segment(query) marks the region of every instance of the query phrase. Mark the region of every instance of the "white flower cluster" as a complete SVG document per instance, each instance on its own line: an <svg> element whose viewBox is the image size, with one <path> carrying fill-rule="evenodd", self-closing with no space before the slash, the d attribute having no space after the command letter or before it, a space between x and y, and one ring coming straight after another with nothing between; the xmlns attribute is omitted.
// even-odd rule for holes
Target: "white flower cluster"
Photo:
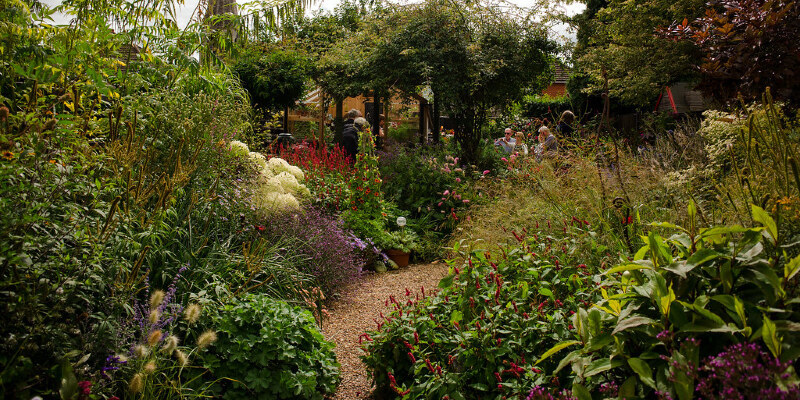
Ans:
<svg viewBox="0 0 800 400"><path fill-rule="evenodd" d="M300 208L298 198L305 198L310 196L310 190L302 183L304 179L304 173L299 167L290 165L287 161L280 158L274 157L267 160L265 156L257 152L251 152L245 143L235 141L231 141L231 152L235 155L249 160L255 164L259 170L258 176L254 181L254 188L253 205L266 212L274 212L284 210L296 210Z"/></svg>

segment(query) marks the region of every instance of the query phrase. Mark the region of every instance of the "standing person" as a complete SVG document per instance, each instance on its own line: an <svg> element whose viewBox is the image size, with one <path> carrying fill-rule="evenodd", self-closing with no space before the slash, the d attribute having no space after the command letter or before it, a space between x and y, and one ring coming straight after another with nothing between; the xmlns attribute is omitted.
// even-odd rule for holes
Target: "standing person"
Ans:
<svg viewBox="0 0 800 400"><path fill-rule="evenodd" d="M344 150L349 162L353 165L355 162L357 152L358 153L359 133L358 134L359 129L355 126L355 119L362 117L362 113L356 109L351 109L347 114L347 119L344 123L343 128L341 145Z"/></svg>
<svg viewBox="0 0 800 400"><path fill-rule="evenodd" d="M574 113L569 110L565 110L561 115L558 125L556 126L556 130L562 138L569 137L573 134L574 130L572 127L575 117Z"/></svg>
<svg viewBox="0 0 800 400"><path fill-rule="evenodd" d="M516 140L512 136L514 133L511 128L506 128L504 133L504 137L495 140L494 144L497 146L501 146L506 153L511 153L516 145Z"/></svg>
<svg viewBox="0 0 800 400"><path fill-rule="evenodd" d="M524 133L522 132L517 132L516 135L516 143L513 150L515 152L519 155L527 156L529 152L528 146L525 144L524 139Z"/></svg>

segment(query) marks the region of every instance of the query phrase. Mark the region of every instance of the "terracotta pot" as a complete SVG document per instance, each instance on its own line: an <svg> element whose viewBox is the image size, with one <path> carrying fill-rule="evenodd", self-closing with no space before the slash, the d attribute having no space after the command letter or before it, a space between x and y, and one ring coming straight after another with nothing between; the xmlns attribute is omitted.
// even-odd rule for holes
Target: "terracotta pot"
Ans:
<svg viewBox="0 0 800 400"><path fill-rule="evenodd" d="M410 252L405 252L398 250L385 250L386 255L400 267L405 267L409 264Z"/></svg>

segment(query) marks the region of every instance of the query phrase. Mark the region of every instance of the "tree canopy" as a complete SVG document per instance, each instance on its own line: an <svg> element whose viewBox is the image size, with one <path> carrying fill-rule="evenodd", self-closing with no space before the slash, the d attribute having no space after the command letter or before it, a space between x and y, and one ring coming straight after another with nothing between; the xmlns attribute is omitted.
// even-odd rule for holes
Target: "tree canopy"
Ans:
<svg viewBox="0 0 800 400"><path fill-rule="evenodd" d="M703 13L704 0L589 0L585 12L573 20L578 28L578 41L574 54L575 68L586 74L585 85L581 90L590 93L598 93L605 85L604 71L607 78L610 95L627 105L637 107L650 105L664 86L682 80L695 80L699 77L693 67L693 60L699 57L696 46L689 43L670 41L657 34L658 28L668 26L675 20L698 17Z"/></svg>

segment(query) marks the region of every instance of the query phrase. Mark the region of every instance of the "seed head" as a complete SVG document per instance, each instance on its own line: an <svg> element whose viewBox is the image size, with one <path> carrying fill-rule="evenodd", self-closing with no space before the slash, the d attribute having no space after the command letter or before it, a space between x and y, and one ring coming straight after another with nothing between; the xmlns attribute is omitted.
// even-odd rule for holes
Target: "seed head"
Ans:
<svg viewBox="0 0 800 400"><path fill-rule="evenodd" d="M150 311L149 316L149 322L152 324L156 324L158 321L160 317L160 312L156 309L154 309Z"/></svg>
<svg viewBox="0 0 800 400"><path fill-rule="evenodd" d="M152 293L152 294L150 298L150 306L151 310L157 309L161 304L164 300L165 294L162 290L157 290Z"/></svg>
<svg viewBox="0 0 800 400"><path fill-rule="evenodd" d="M56 125L57 121L56 119L52 118L46 122L44 127L44 131L50 131L54 129Z"/></svg>
<svg viewBox="0 0 800 400"><path fill-rule="evenodd" d="M144 375L141 373L136 373L129 383L129 388L132 393L138 393L142 391L143 387Z"/></svg>
<svg viewBox="0 0 800 400"><path fill-rule="evenodd" d="M188 358L185 353L180 350L174 350L174 355L178 362L181 366L185 366L188 365Z"/></svg>
<svg viewBox="0 0 800 400"><path fill-rule="evenodd" d="M161 330L155 330L148 335L147 342L150 346L153 346L157 344L161 339L163 335Z"/></svg>
<svg viewBox="0 0 800 400"><path fill-rule="evenodd" d="M151 361L144 365L143 372L146 374L151 374L155 372L157 367L154 361Z"/></svg>
<svg viewBox="0 0 800 400"><path fill-rule="evenodd" d="M184 314L184 318L191 324L195 323L199 318L201 311L201 306L197 304L192 304L185 308Z"/></svg>
<svg viewBox="0 0 800 400"><path fill-rule="evenodd" d="M10 113L9 109L7 107L3 106L4 107L0 107L0 122L5 122L7 119Z"/></svg>
<svg viewBox="0 0 800 400"><path fill-rule="evenodd" d="M179 342L179 340L176 336L172 335L171 335L164 340L163 349L163 351L167 353L168 354L172 352L176 349Z"/></svg>
<svg viewBox="0 0 800 400"><path fill-rule="evenodd" d="M142 358L146 357L149 353L149 349L147 346L143 345L137 345L134 350L134 353L137 358Z"/></svg>
<svg viewBox="0 0 800 400"><path fill-rule="evenodd" d="M213 330L209 330L200 335L198 339L198 348L202 349L208 346L213 343L217 340L217 335Z"/></svg>

